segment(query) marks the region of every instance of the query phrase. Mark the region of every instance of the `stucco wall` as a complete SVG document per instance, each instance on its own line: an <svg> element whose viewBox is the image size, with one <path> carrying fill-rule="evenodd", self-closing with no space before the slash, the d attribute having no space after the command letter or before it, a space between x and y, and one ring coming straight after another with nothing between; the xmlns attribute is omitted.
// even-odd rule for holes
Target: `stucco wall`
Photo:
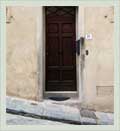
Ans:
<svg viewBox="0 0 120 131"><path fill-rule="evenodd" d="M36 100L38 95L38 88L37 65L37 38L36 34L37 30L37 17L39 13L39 8L35 7L34 8L28 7L22 7L18 6L20 7L9 7L8 17L12 16L12 19L7 21L6 28L7 40L6 38L7 45L6 43L6 48L7 56L6 54L7 60L7 86L7 94L10 95L24 98Z"/></svg>
<svg viewBox="0 0 120 131"><path fill-rule="evenodd" d="M93 38L92 40L86 40L85 43L85 49L89 51L89 55L85 57L84 79L84 85L85 92L84 90L85 102L91 107L93 107L97 109L100 108L103 110L106 110L113 111L113 103L114 97L113 99L114 85L114 47L113 49L114 43L114 8L112 7L85 7L85 12L84 16L85 20L85 34L92 34Z"/></svg>

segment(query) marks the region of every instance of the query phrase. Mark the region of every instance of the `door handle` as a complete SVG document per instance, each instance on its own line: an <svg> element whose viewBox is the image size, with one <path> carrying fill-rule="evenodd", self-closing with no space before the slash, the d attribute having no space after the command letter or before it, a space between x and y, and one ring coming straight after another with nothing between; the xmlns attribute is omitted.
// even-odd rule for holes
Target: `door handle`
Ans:
<svg viewBox="0 0 120 131"><path fill-rule="evenodd" d="M89 51L87 50L85 52L87 56L89 53Z"/></svg>
<svg viewBox="0 0 120 131"><path fill-rule="evenodd" d="M84 37L81 37L80 40L81 45L83 46L84 44Z"/></svg>
<svg viewBox="0 0 120 131"><path fill-rule="evenodd" d="M80 37L80 39L76 41L76 52L79 56L80 54L80 49L84 44L84 37Z"/></svg>
<svg viewBox="0 0 120 131"><path fill-rule="evenodd" d="M79 56L80 55L80 39L76 41L76 52Z"/></svg>

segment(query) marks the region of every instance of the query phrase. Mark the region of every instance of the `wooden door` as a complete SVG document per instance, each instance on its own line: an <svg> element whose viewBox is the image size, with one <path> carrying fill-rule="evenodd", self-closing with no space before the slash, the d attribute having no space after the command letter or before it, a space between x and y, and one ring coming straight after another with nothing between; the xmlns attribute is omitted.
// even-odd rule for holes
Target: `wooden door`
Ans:
<svg viewBox="0 0 120 131"><path fill-rule="evenodd" d="M75 44L75 40L76 36L75 35L75 7L46 7L46 91L76 91L76 59Z"/></svg>

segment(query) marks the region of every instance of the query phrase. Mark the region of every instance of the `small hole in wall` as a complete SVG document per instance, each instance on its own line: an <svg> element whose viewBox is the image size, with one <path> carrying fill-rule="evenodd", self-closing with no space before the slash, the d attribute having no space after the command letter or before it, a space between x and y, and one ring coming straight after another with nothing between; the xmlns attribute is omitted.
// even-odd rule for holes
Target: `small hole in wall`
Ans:
<svg viewBox="0 0 120 131"><path fill-rule="evenodd" d="M14 20L14 18L11 12L11 8L6 8L6 23L9 24L13 21L11 20Z"/></svg>
<svg viewBox="0 0 120 131"><path fill-rule="evenodd" d="M7 18L6 22L7 24L11 23L12 19L14 19L14 17L13 16L9 16L11 17Z"/></svg>
<svg viewBox="0 0 120 131"><path fill-rule="evenodd" d="M114 23L114 21L110 21L110 23Z"/></svg>
<svg viewBox="0 0 120 131"><path fill-rule="evenodd" d="M109 16L106 15L103 17L107 18Z"/></svg>

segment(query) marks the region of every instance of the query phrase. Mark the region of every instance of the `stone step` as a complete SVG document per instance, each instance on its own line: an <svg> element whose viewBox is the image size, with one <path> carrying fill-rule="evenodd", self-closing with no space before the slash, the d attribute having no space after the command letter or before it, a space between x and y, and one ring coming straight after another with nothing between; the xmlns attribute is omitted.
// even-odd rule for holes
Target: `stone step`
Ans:
<svg viewBox="0 0 120 131"><path fill-rule="evenodd" d="M58 105L50 103L40 102L41 103L32 101L16 98L7 97L6 99L7 105L6 103L7 108L7 112L17 113L22 114L26 114L42 117L48 119L46 118L51 119L53 119L61 121L65 121L70 123L79 124L81 123L81 118L80 111L76 108L71 107L63 105Z"/></svg>
<svg viewBox="0 0 120 131"><path fill-rule="evenodd" d="M39 119L28 117L23 116L19 115L15 115L7 113L6 116L6 121L7 125L68 125L68 124L60 122L53 121L49 120Z"/></svg>
<svg viewBox="0 0 120 131"><path fill-rule="evenodd" d="M93 111L86 109L78 109L78 108L65 105L58 104L53 103L50 101L45 101L41 102L31 101L29 100L12 97L7 96L6 99L6 104L7 112L18 115L17 114L29 117L32 117L38 119L44 119L49 120L62 122L72 124L76 124L81 125L79 124L86 125L113 125L114 123L114 114L112 113L107 113L95 111Z"/></svg>

